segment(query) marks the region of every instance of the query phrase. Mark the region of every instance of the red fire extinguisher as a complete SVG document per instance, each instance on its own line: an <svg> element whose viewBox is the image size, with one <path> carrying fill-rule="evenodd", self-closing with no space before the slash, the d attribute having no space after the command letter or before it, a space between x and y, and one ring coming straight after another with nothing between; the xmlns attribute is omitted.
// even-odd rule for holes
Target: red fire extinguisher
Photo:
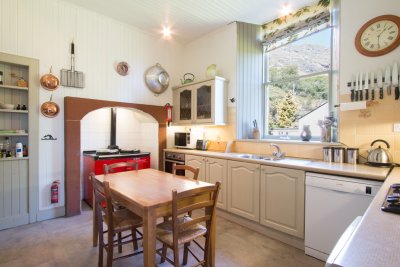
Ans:
<svg viewBox="0 0 400 267"><path fill-rule="evenodd" d="M56 180L58 181L54 181L51 186L51 203L58 203L59 201L59 187L60 181Z"/></svg>
<svg viewBox="0 0 400 267"><path fill-rule="evenodd" d="M170 126L170 124L172 121L172 108L173 108L168 102L165 106L166 110L166 121L168 126Z"/></svg>

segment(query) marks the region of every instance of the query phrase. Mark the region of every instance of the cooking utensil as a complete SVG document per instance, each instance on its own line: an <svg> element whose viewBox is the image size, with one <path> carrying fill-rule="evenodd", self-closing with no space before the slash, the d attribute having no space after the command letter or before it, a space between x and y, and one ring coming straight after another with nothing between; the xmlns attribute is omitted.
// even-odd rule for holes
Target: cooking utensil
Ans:
<svg viewBox="0 0 400 267"><path fill-rule="evenodd" d="M377 74L377 85L379 88L379 99L383 99L383 79L381 70L379 70Z"/></svg>
<svg viewBox="0 0 400 267"><path fill-rule="evenodd" d="M365 93L365 100L369 100L369 83L368 72L366 72L365 75L364 85Z"/></svg>
<svg viewBox="0 0 400 267"><path fill-rule="evenodd" d="M390 66L387 66L385 72L385 80L384 80L387 91L387 95L391 95L391 87L390 70Z"/></svg>
<svg viewBox="0 0 400 267"><path fill-rule="evenodd" d="M195 77L192 73L185 73L183 77L183 81L181 78L181 84L185 84L193 82Z"/></svg>
<svg viewBox="0 0 400 267"><path fill-rule="evenodd" d="M371 100L375 100L375 83L376 81L374 77L374 72L371 72L370 85L371 96Z"/></svg>
<svg viewBox="0 0 400 267"><path fill-rule="evenodd" d="M40 80L40 83L43 88L50 91L53 91L58 88L59 84L59 80L56 76L52 74L52 67L50 67L50 69L49 73L42 76Z"/></svg>
<svg viewBox="0 0 400 267"><path fill-rule="evenodd" d="M151 91L156 94L160 94L162 93L168 88L169 84L169 76L167 72L163 69L159 63L155 63L157 64L153 66L146 70L145 75L145 82L150 91Z"/></svg>
<svg viewBox="0 0 400 267"><path fill-rule="evenodd" d="M74 44L72 41L71 46L71 69L67 70L68 69L63 69L60 71L61 83L62 86L80 88L84 88L85 84L84 73L75 70L75 57L74 48Z"/></svg>
<svg viewBox="0 0 400 267"><path fill-rule="evenodd" d="M358 74L356 74L355 87L355 101L358 101L359 97L359 83Z"/></svg>
<svg viewBox="0 0 400 267"><path fill-rule="evenodd" d="M354 86L354 76L352 76L351 81L352 82L348 83L348 87L350 88L350 92L351 96L350 96L352 103L355 99Z"/></svg>
<svg viewBox="0 0 400 267"><path fill-rule="evenodd" d="M45 102L42 104L40 109L42 114L46 117L51 118L53 118L57 116L60 110L59 105L54 102L52 102L52 95L50 98L50 101Z"/></svg>
<svg viewBox="0 0 400 267"><path fill-rule="evenodd" d="M380 139L379 139L372 141L370 150L368 150L368 153L367 164L374 166L389 166L393 165L392 156L388 150L390 147L389 143L387 141ZM380 146L377 148L373 149L373 145L378 142L382 142L386 144L387 148L387 149L383 148Z"/></svg>
<svg viewBox="0 0 400 267"><path fill-rule="evenodd" d="M395 99L398 100L400 96L399 86L398 75L398 69L397 62L395 62L393 66L392 73L392 84L394 87L395 95Z"/></svg>
<svg viewBox="0 0 400 267"><path fill-rule="evenodd" d="M359 100L362 101L363 101L363 90L362 77L362 73L360 73L359 78Z"/></svg>

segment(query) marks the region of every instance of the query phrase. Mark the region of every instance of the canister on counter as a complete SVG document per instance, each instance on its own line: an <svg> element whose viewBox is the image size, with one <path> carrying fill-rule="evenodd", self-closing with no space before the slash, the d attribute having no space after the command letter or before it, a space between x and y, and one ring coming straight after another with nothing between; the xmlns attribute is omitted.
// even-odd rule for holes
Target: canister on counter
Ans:
<svg viewBox="0 0 400 267"><path fill-rule="evenodd" d="M346 149L343 147L335 147L333 148L334 154L334 162L337 163L344 163L345 161L345 153Z"/></svg>
<svg viewBox="0 0 400 267"><path fill-rule="evenodd" d="M326 162L332 162L333 160L333 148L331 147L323 147L323 160Z"/></svg>
<svg viewBox="0 0 400 267"><path fill-rule="evenodd" d="M347 163L353 164L357 164L359 160L359 148L347 148Z"/></svg>

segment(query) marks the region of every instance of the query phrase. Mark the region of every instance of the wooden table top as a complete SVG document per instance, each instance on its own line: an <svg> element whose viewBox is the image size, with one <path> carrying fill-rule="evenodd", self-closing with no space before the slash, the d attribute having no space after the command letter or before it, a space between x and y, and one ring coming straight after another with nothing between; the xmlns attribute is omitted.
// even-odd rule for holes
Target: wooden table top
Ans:
<svg viewBox="0 0 400 267"><path fill-rule="evenodd" d="M178 176L168 173L153 169L141 169L143 170L114 173L103 175L97 175L96 178L100 181L109 181L112 192L117 194L127 200L143 208L150 207L154 208L165 204L172 201L172 190L176 189L179 192L196 188L210 185L209 183L187 179L187 178Z"/></svg>

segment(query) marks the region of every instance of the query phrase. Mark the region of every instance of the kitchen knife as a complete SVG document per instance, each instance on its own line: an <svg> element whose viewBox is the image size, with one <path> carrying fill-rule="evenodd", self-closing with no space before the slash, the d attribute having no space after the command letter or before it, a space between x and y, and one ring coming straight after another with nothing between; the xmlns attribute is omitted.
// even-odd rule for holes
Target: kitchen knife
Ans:
<svg viewBox="0 0 400 267"><path fill-rule="evenodd" d="M350 97L352 102L353 102L355 97L354 88L354 78L352 75L351 82L346 85L350 88L351 97L350 95Z"/></svg>
<svg viewBox="0 0 400 267"><path fill-rule="evenodd" d="M363 92L362 77L362 73L360 73L359 78L359 100L362 101L363 101Z"/></svg>
<svg viewBox="0 0 400 267"><path fill-rule="evenodd" d="M387 66L385 72L385 84L387 91L387 95L391 95L391 87L390 70L390 66Z"/></svg>
<svg viewBox="0 0 400 267"><path fill-rule="evenodd" d="M374 78L374 72L371 72L370 85L371 96L371 100L374 100L375 98L375 86L376 80Z"/></svg>
<svg viewBox="0 0 400 267"><path fill-rule="evenodd" d="M377 85L379 88L379 99L383 99L383 82L382 73L380 69L377 74Z"/></svg>
<svg viewBox="0 0 400 267"><path fill-rule="evenodd" d="M358 74L356 74L355 83L355 101L358 101L359 97L358 98L359 92L359 85Z"/></svg>
<svg viewBox="0 0 400 267"><path fill-rule="evenodd" d="M365 93L365 100L369 100L369 83L368 72L366 72L365 75L364 85Z"/></svg>
<svg viewBox="0 0 400 267"><path fill-rule="evenodd" d="M394 87L395 95L395 99L398 100L400 95L399 86L398 73L398 69L397 62L395 62L393 66L392 73L392 84Z"/></svg>

